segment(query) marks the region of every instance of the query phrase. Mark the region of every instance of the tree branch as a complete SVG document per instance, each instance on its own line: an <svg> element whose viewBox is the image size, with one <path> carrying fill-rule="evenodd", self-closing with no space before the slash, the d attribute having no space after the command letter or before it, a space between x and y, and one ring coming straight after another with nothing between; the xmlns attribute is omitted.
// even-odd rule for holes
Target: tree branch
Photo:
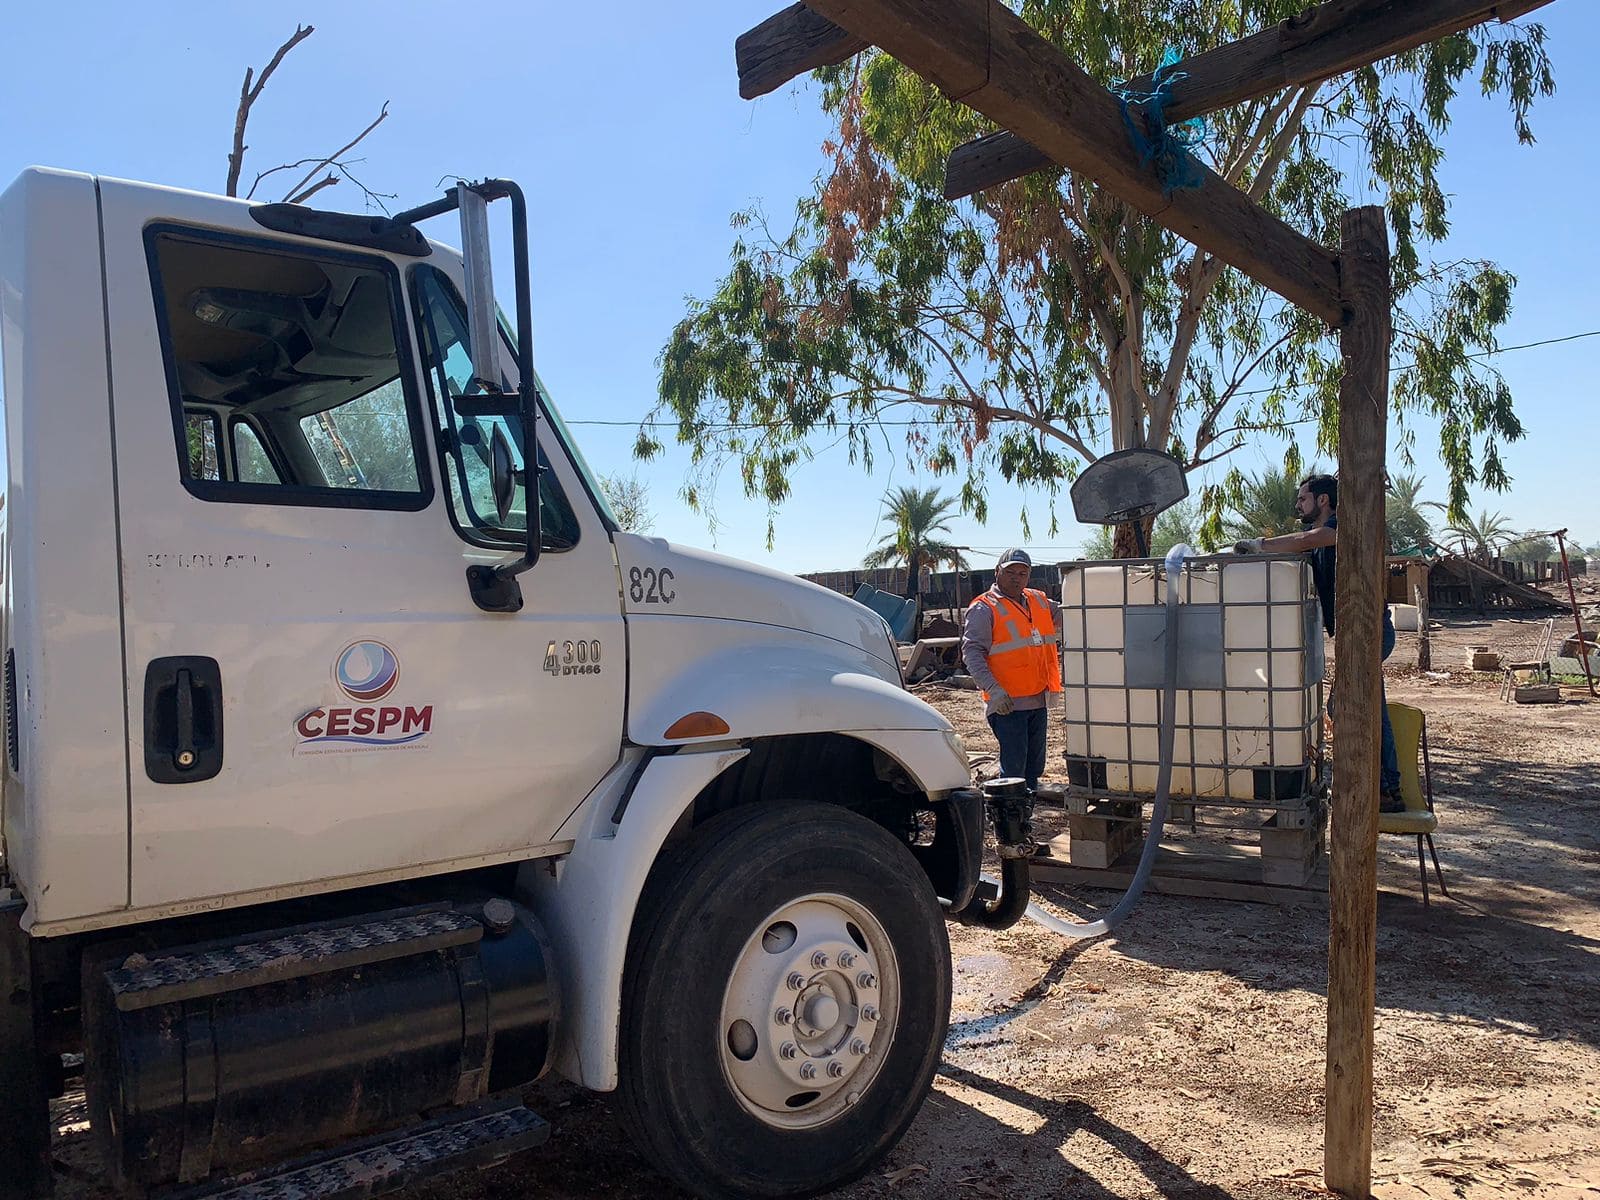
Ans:
<svg viewBox="0 0 1600 1200"><path fill-rule="evenodd" d="M339 181L339 177L331 171L326 177L301 191L285 198L285 202L297 204L303 203L323 189L336 185Z"/></svg>
<svg viewBox="0 0 1600 1200"><path fill-rule="evenodd" d="M232 197L236 195L245 149L244 137L250 110L269 78L289 51L314 32L314 26L297 24L296 32L279 47L252 87L253 70L247 67L236 112L232 151L228 157L229 166L225 195Z"/></svg>
<svg viewBox="0 0 1600 1200"><path fill-rule="evenodd" d="M385 101L378 116L352 140L331 154L319 160L316 166L291 188L285 198L289 202L299 202L288 199L306 185L324 167L340 166L341 157L361 142L380 124L385 120L388 114L388 102Z"/></svg>
<svg viewBox="0 0 1600 1200"><path fill-rule="evenodd" d="M1293 90L1286 89L1262 112L1253 129L1234 157L1220 173L1231 184L1237 186L1244 171L1263 145L1267 136L1275 127L1295 95Z"/></svg>
<svg viewBox="0 0 1600 1200"><path fill-rule="evenodd" d="M308 163L320 161L312 158L303 158L291 163L285 163L257 174L250 188L246 193L244 198L252 199L259 184L272 175L283 171L302 168Z"/></svg>
<svg viewBox="0 0 1600 1200"><path fill-rule="evenodd" d="M1290 116L1275 136L1247 191L1252 200L1260 201L1270 185L1294 138L1300 131L1307 111L1315 96L1318 84L1307 85L1300 95Z"/></svg>
<svg viewBox="0 0 1600 1200"><path fill-rule="evenodd" d="M1152 405L1150 424L1150 439L1155 442L1164 442L1168 437L1189 358L1207 302L1227 265L1196 247L1190 262L1188 285L1175 325L1173 340L1167 367Z"/></svg>

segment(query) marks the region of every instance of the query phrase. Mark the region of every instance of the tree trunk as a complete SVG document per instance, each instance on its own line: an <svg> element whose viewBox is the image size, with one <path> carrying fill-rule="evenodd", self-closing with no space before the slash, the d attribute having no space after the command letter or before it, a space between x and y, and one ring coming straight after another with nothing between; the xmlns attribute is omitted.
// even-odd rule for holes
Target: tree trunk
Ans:
<svg viewBox="0 0 1600 1200"><path fill-rule="evenodd" d="M1116 527L1113 540L1113 556L1119 559L1149 557L1155 517L1151 516L1138 521L1120 524ZM1136 529L1142 531L1144 551L1139 550L1141 543Z"/></svg>

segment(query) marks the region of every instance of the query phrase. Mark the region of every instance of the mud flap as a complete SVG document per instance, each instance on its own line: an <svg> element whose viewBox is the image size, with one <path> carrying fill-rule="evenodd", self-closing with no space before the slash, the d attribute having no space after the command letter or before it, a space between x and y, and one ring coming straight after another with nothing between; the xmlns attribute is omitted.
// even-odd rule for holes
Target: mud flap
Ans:
<svg viewBox="0 0 1600 1200"><path fill-rule="evenodd" d="M982 793L977 788L954 789L932 809L935 816L935 836L931 845L910 847L931 881L948 915L959 913L971 903L979 880L982 856L984 827L984 806Z"/></svg>

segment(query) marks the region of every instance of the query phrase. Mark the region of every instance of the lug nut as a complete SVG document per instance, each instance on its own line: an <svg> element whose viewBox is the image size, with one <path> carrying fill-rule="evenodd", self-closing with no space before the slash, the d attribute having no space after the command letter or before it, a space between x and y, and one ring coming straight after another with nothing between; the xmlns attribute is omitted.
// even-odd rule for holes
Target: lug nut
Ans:
<svg viewBox="0 0 1600 1200"><path fill-rule="evenodd" d="M867 989L875 988L877 984L877 978L873 973L863 971L857 977L857 982L860 987Z"/></svg>
<svg viewBox="0 0 1600 1200"><path fill-rule="evenodd" d="M784 1042L779 1049L780 1057L786 1060L792 1060L798 1055L798 1047L792 1042Z"/></svg>
<svg viewBox="0 0 1600 1200"><path fill-rule="evenodd" d="M836 1060L829 1062L827 1069L827 1073L829 1077L837 1079L842 1077L846 1074L846 1069L843 1063Z"/></svg>
<svg viewBox="0 0 1600 1200"><path fill-rule="evenodd" d="M814 1062L808 1060L800 1065L799 1074L802 1079L811 1080L815 1078L817 1073L816 1066Z"/></svg>
<svg viewBox="0 0 1600 1200"><path fill-rule="evenodd" d="M804 977L798 972L792 972L787 979L787 985L790 990L800 991L804 988L806 981Z"/></svg>
<svg viewBox="0 0 1600 1200"><path fill-rule="evenodd" d="M856 1038L851 1041L849 1048L853 1055L861 1056L866 1054L869 1049L868 1045L862 1038Z"/></svg>
<svg viewBox="0 0 1600 1200"><path fill-rule="evenodd" d="M787 1008L779 1008L774 1015L774 1021L780 1025L789 1025L794 1019L792 1011Z"/></svg>
<svg viewBox="0 0 1600 1200"><path fill-rule="evenodd" d="M813 954L811 961L812 966L817 969L825 969L829 964L829 956L824 952L818 951Z"/></svg>
<svg viewBox="0 0 1600 1200"><path fill-rule="evenodd" d="M848 969L852 967L856 960L856 955L848 951L840 952L837 962L840 968L844 969Z"/></svg>
<svg viewBox="0 0 1600 1200"><path fill-rule="evenodd" d="M879 1019L879 1014L877 1009L872 1005L866 1005L861 1010L860 1014L863 1020L875 1022Z"/></svg>

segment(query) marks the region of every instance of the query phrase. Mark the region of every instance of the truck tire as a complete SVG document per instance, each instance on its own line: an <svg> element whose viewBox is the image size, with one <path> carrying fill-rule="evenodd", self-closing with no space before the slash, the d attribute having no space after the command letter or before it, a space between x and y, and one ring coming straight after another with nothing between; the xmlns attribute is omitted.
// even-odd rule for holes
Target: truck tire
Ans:
<svg viewBox="0 0 1600 1200"><path fill-rule="evenodd" d="M655 1166L691 1192L711 1200L810 1196L860 1177L896 1144L920 1109L941 1054L949 1016L952 970L942 912L932 886L905 846L869 820L836 806L780 802L735 809L710 821L656 868L643 893L625 972L621 1021L619 1115Z"/></svg>

